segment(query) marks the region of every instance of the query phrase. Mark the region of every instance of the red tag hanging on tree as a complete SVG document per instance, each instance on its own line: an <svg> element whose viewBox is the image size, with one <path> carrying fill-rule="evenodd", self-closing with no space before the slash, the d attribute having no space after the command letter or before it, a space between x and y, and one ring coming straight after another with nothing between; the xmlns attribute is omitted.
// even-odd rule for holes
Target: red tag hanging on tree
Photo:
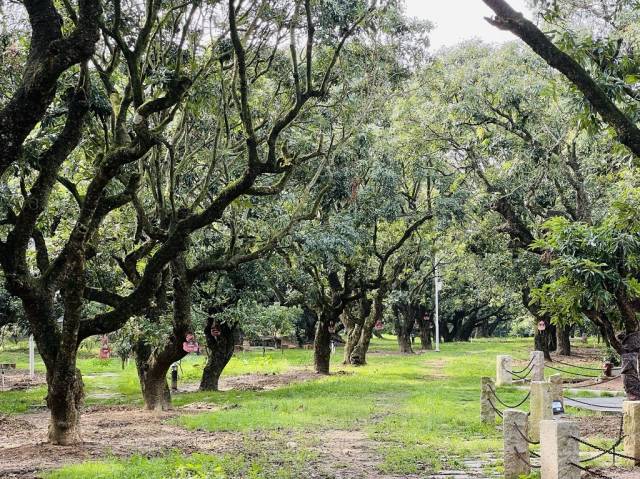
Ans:
<svg viewBox="0 0 640 479"><path fill-rule="evenodd" d="M183 350L188 353L192 353L200 351L199 350L199 346L196 340L195 341L195 336L191 333L187 333L185 337L185 342L183 342Z"/></svg>

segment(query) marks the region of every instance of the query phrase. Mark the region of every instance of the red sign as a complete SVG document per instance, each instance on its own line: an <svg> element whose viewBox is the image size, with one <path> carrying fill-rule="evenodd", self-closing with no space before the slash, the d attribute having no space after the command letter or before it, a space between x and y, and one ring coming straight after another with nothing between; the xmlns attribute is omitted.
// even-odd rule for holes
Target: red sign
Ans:
<svg viewBox="0 0 640 479"><path fill-rule="evenodd" d="M101 338L101 346L99 354L99 358L102 359L110 359L110 356L111 350L109 346L108 336L104 334Z"/></svg>
<svg viewBox="0 0 640 479"><path fill-rule="evenodd" d="M183 342L183 350L188 353L192 353L200 351L199 350L199 346L196 340L194 335L190 333L188 333L185 337L185 342Z"/></svg>

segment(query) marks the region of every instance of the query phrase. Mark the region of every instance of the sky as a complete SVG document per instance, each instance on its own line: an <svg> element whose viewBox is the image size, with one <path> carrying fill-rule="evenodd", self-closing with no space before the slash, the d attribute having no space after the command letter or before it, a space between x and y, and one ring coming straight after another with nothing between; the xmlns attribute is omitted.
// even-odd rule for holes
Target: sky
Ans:
<svg viewBox="0 0 640 479"><path fill-rule="evenodd" d="M433 52L444 46L451 46L472 38L479 38L486 42L493 43L502 43L515 39L511 33L500 30L490 25L484 20L484 16L491 16L492 11L486 6L482 0L405 0L408 15L431 21L435 26L430 36ZM529 12L525 4L525 0L509 0L510 5L516 10L525 13Z"/></svg>

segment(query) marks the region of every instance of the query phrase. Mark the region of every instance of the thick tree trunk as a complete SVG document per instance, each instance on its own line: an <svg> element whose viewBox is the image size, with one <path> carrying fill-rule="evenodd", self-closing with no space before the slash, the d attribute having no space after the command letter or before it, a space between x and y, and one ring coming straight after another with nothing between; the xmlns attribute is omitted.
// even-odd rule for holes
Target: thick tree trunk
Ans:
<svg viewBox="0 0 640 479"><path fill-rule="evenodd" d="M187 353L182 349L187 333L193 332L191 318L191 283L188 279L184 254L180 253L171 263L171 270L173 278L173 327L171 335L162 346L153 350L147 347L136 348L136 360L144 402L145 409L155 411L168 410L171 405L171 395L167 380L167 375L171 365L185 357ZM148 356L138 356L139 353L148 354Z"/></svg>
<svg viewBox="0 0 640 479"><path fill-rule="evenodd" d="M421 349L424 350L429 350L433 349L431 329L431 322L428 320L423 320L419 323L420 327L420 331Z"/></svg>
<svg viewBox="0 0 640 479"><path fill-rule="evenodd" d="M383 302L387 292L387 288L383 286L377 290L373 300L373 304L368 300L366 304L363 304L364 308L360 309L361 315L365 318L356 344L350 356L350 362L354 365L366 365L366 357L372 336L374 333L375 326L378 321L382 321L383 315Z"/></svg>
<svg viewBox="0 0 640 479"><path fill-rule="evenodd" d="M211 329L213 325L213 321L210 317L206 324L204 333L207 341L208 355L208 359L202 375L200 386L200 391L217 391L221 374L228 363L233 356L235 344L239 336L239 329L236 324L230 325L223 323L216 325L220 335L215 337L211 334Z"/></svg>
<svg viewBox="0 0 640 479"><path fill-rule="evenodd" d="M331 334L329 331L329 324L333 316L321 313L316 324L316 330L314 342L314 365L315 371L319 374L323 374L328 375L330 371L330 364L331 348L330 344L331 338Z"/></svg>
<svg viewBox="0 0 640 479"><path fill-rule="evenodd" d="M534 338L534 342L535 350L542 351L546 360L551 360L550 352L557 350L556 333L556 328L551 324L545 320L546 329L542 331L537 330Z"/></svg>
<svg viewBox="0 0 640 479"><path fill-rule="evenodd" d="M571 326L557 326L556 329L557 342L559 353L560 355L567 356L571 356L571 344L570 340L571 336Z"/></svg>
<svg viewBox="0 0 640 479"><path fill-rule="evenodd" d="M82 442L80 427L80 408L84 396L83 383L80 370L75 367L75 353L72 358L64 364L59 363L55 371L51 374L47 373L48 391L46 402L51 414L48 432L48 439L52 444L61 445L73 445Z"/></svg>
<svg viewBox="0 0 640 479"><path fill-rule="evenodd" d="M362 335L363 330L363 326L359 324L353 323L350 328L347 328L347 337L344 348L344 355L343 364L360 364L358 363L352 363L352 357L353 353Z"/></svg>
<svg viewBox="0 0 640 479"><path fill-rule="evenodd" d="M412 348L411 340L411 336L404 331L396 335L399 347L400 352L403 354L413 354L414 352Z"/></svg>
<svg viewBox="0 0 640 479"><path fill-rule="evenodd" d="M358 303L357 313L357 317L346 321L353 327L347 338L347 344L345 344L344 364L363 365L366 363L366 354L377 317L376 312L372 313L372 301L363 294Z"/></svg>
<svg viewBox="0 0 640 479"><path fill-rule="evenodd" d="M145 376L142 388L143 389L144 409L152 411L161 411L168 410L171 405L171 395L166 376L171 363L166 367L159 364L152 365L148 370Z"/></svg>

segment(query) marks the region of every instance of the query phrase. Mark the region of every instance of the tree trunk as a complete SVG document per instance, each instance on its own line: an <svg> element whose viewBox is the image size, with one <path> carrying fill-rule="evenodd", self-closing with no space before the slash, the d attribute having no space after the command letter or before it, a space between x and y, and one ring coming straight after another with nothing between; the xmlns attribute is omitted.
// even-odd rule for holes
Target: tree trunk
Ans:
<svg viewBox="0 0 640 479"><path fill-rule="evenodd" d="M72 357L64 364L58 363L58 366L53 374L47 373L48 391L46 402L51 414L48 432L48 439L52 444L61 445L74 445L82 442L80 427L80 408L84 395L83 383L80 370L75 367L75 351Z"/></svg>
<svg viewBox="0 0 640 479"><path fill-rule="evenodd" d="M381 286L376 292L372 305L370 300L365 304L366 308L361 309L361 314L365 316L358 340L350 356L350 362L354 365L366 365L366 357L372 336L374 333L375 326L378 321L382 321L383 313L383 302L387 292L386 286Z"/></svg>
<svg viewBox="0 0 640 479"><path fill-rule="evenodd" d="M571 356L571 344L570 340L571 336L571 326L557 326L556 329L557 343L560 355L567 356Z"/></svg>
<svg viewBox="0 0 640 479"><path fill-rule="evenodd" d="M431 329L431 322L428 320L423 320L419 323L420 327L420 331L421 349L424 350L429 350L433 349Z"/></svg>
<svg viewBox="0 0 640 479"><path fill-rule="evenodd" d="M141 386L145 409L157 411L169 409L171 405L171 395L167 380L167 374L172 364L187 356L182 346L187 334L193 332L191 318L191 283L188 279L185 259L183 253L179 253L177 257L171 262L171 271L173 278L173 326L171 335L162 346L155 349L151 352L150 348L141 349L149 353L148 357L136 358L139 375L141 376Z"/></svg>
<svg viewBox="0 0 640 479"><path fill-rule="evenodd" d="M406 334L406 330L397 335L397 339L400 351L403 354L413 354L414 352L412 348L411 342L411 338L410 334Z"/></svg>
<svg viewBox="0 0 640 479"><path fill-rule="evenodd" d="M328 375L330 370L330 365L331 347L330 345L331 335L329 331L329 324L333 316L324 312L319 315L319 318L316 324L316 329L314 343L314 365L315 371L319 374L323 374Z"/></svg>
<svg viewBox="0 0 640 479"><path fill-rule="evenodd" d="M551 360L550 352L557 350L556 333L556 328L545 319L545 330L541 331L537 330L534 339L535 350L542 351L546 360ZM541 318L537 322L542 320Z"/></svg>
<svg viewBox="0 0 640 479"><path fill-rule="evenodd" d="M211 329L213 325L213 321L210 317L206 324L204 333L207 343L208 353L208 359L202 375L200 386L200 391L217 391L221 374L228 363L233 356L235 344L239 336L239 329L236 324L230 325L226 323L221 323L216 325L221 335L214 337L211 333Z"/></svg>
<svg viewBox="0 0 640 479"><path fill-rule="evenodd" d="M144 409L152 411L161 411L168 410L171 405L171 395L166 376L170 366L166 366L156 363L149 368L144 378L144 382L142 387L144 403Z"/></svg>
<svg viewBox="0 0 640 479"><path fill-rule="evenodd" d="M343 364L360 364L358 363L352 363L352 357L353 353L362 335L363 330L363 326L359 324L353 323L350 328L347 329L347 337L344 348L344 355Z"/></svg>

